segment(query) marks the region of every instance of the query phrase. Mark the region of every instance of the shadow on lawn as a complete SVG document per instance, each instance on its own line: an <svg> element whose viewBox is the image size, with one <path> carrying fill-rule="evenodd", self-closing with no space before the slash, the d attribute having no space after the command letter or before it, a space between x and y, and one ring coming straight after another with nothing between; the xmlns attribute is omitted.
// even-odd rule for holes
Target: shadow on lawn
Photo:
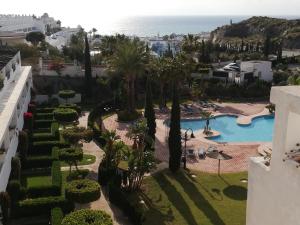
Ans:
<svg viewBox="0 0 300 225"><path fill-rule="evenodd" d="M247 199L247 189L244 187L235 185L231 185L231 186L226 187L223 191L224 194L228 197L235 200L243 201Z"/></svg>
<svg viewBox="0 0 300 225"><path fill-rule="evenodd" d="M221 219L218 213L199 191L198 189L192 181L188 179L187 175L184 173L178 173L178 175L176 175L176 179L181 185L184 189L186 193L194 203L206 216L210 220L212 224L217 225L225 225L224 221Z"/></svg>
<svg viewBox="0 0 300 225"><path fill-rule="evenodd" d="M189 207L186 202L182 196L176 189L172 184L166 177L164 173L159 173L153 176L153 177L157 182L166 195L167 195L168 199L184 218L187 222L187 224L192 225L198 225L199 223L195 220L194 216L190 210Z"/></svg>

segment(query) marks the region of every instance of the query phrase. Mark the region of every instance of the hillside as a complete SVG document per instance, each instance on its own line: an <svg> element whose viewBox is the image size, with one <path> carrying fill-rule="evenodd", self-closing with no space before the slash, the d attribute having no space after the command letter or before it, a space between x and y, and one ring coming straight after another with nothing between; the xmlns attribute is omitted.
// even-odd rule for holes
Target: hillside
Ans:
<svg viewBox="0 0 300 225"><path fill-rule="evenodd" d="M300 19L294 20L290 20L274 18L266 17L253 17L239 23L223 26L218 28L211 33L211 40L215 43L219 43L238 42L242 39L247 42L262 42L268 33L272 38L282 38L284 48L294 49L295 48L300 49Z"/></svg>

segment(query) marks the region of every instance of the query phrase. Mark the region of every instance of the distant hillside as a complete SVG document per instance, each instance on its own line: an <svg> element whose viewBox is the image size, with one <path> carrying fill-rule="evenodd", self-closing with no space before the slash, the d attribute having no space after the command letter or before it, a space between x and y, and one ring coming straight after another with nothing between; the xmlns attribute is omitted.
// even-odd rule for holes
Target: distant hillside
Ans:
<svg viewBox="0 0 300 225"><path fill-rule="evenodd" d="M215 43L221 43L236 42L242 39L247 42L259 42L263 43L267 33L273 38L282 38L284 48L294 49L295 48L300 49L300 19L294 20L290 20L274 18L266 17L253 17L239 23L223 26L218 28L211 33L211 40Z"/></svg>

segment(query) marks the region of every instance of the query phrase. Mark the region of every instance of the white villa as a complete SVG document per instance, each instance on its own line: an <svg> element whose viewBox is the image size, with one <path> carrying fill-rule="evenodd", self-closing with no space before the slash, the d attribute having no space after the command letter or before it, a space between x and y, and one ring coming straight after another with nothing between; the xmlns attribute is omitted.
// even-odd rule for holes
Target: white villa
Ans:
<svg viewBox="0 0 300 225"><path fill-rule="evenodd" d="M300 208L300 137L300 86L285 86L283 87L273 87L271 93L271 100L276 106L275 123L272 154L269 166L267 160L261 157L257 157L251 158L248 177L249 181L248 186L247 214L246 225L295 225L300 224L300 216L299 212Z"/></svg>
<svg viewBox="0 0 300 225"><path fill-rule="evenodd" d="M0 80L1 84L0 89L0 146L0 192L5 191L11 171L11 160L13 156L15 156L18 144L18 131L22 130L24 122L23 117L24 112L27 112L28 105L30 101L31 95L32 80L31 67L27 66L25 67L21 66L20 52L7 46L0 45Z"/></svg>
<svg viewBox="0 0 300 225"><path fill-rule="evenodd" d="M246 82L251 82L258 79L263 81L272 82L273 78L272 63L269 61L243 61L239 64L235 63L231 63L218 70L211 71L210 77L216 78L228 81L233 83L242 84Z"/></svg>

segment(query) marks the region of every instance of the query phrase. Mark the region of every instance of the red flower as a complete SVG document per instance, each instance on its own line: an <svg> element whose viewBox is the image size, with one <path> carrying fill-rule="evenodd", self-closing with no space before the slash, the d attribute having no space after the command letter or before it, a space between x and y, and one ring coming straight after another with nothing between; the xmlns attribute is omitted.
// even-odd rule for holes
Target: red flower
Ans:
<svg viewBox="0 0 300 225"><path fill-rule="evenodd" d="M33 114L29 112L25 112L24 115L24 119L31 119L33 116Z"/></svg>

